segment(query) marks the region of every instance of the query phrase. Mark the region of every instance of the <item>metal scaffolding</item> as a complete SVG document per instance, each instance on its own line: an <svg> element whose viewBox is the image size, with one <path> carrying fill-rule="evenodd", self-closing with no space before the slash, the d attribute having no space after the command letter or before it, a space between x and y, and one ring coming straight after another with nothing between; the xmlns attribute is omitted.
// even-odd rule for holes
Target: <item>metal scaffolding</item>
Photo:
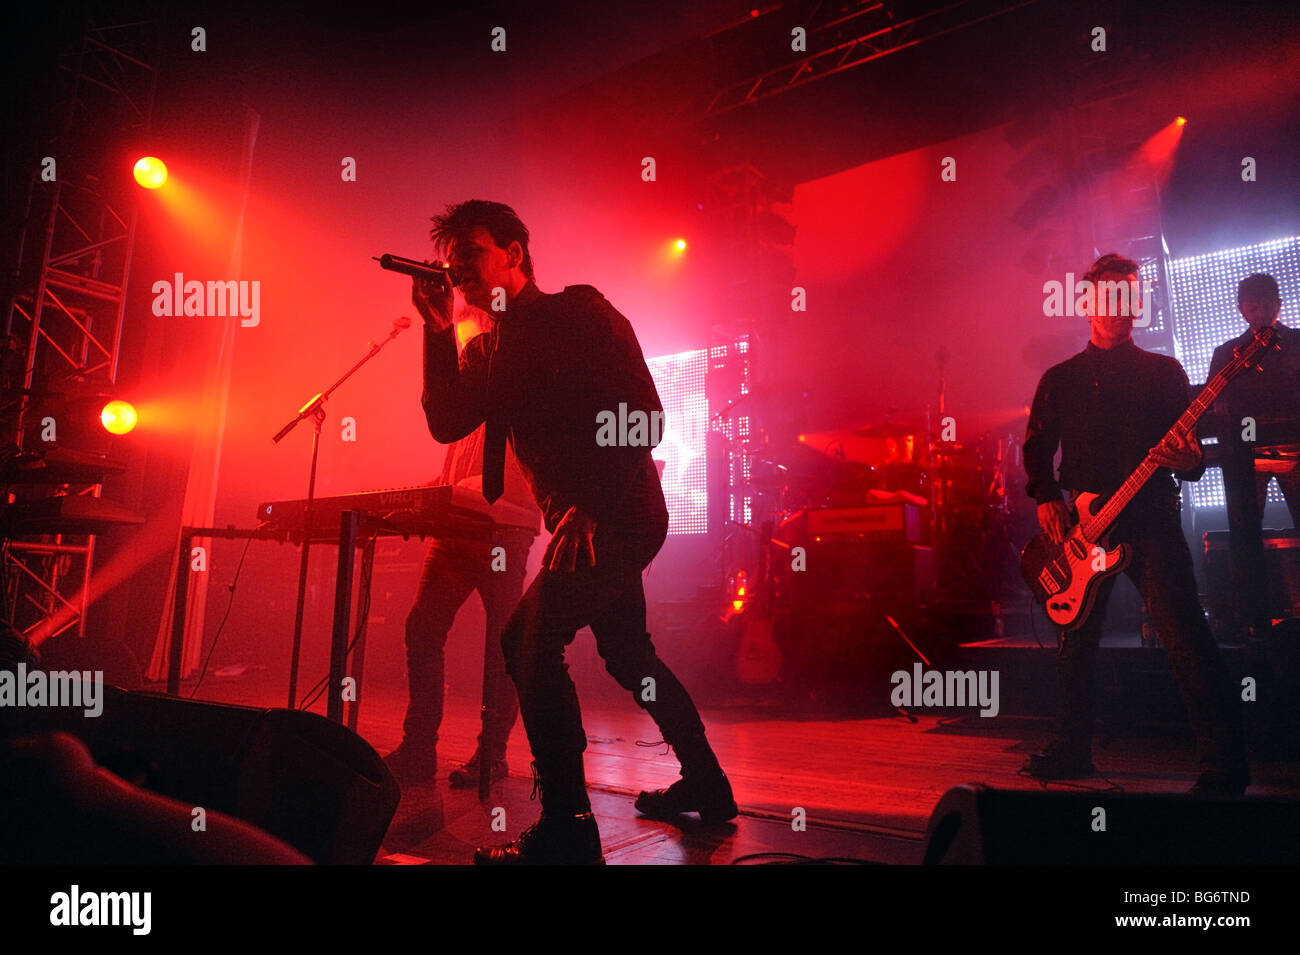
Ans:
<svg viewBox="0 0 1300 955"><path fill-rule="evenodd" d="M58 449L59 432L66 423L57 417L74 399L108 392L116 382L138 210L136 188L130 180L131 152L150 131L160 49L157 19L122 21L95 10L59 59L58 78L62 123L47 139L43 157L32 172L29 196L18 244L17 289L7 306L7 339L22 355L21 387L10 387L4 403L6 528L3 567L6 618L29 638L46 639L75 625L83 637L95 543L94 533L15 533L11 516L32 503L56 496L100 497L101 487L92 470L71 468L42 481L30 476L59 470L20 467Z"/></svg>
<svg viewBox="0 0 1300 955"><path fill-rule="evenodd" d="M930 4L860 1L848 4L817 3L806 28L809 53L795 54L788 62L766 69L714 92L703 107L699 118L714 117L874 61L944 35L964 29L1033 4L1037 0L962 0L925 9Z"/></svg>

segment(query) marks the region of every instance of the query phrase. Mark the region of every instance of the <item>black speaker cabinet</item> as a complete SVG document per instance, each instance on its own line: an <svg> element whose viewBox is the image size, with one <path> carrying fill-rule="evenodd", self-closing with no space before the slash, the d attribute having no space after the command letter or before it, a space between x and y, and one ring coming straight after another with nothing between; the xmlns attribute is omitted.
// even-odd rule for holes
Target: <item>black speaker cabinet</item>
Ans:
<svg viewBox="0 0 1300 955"><path fill-rule="evenodd" d="M1265 530L1263 540L1269 616L1274 618L1300 617L1300 532L1293 530ZM1204 534L1207 607L1213 619L1217 621L1229 616L1234 605L1234 598L1230 562L1230 531L1210 531Z"/></svg>
<svg viewBox="0 0 1300 955"><path fill-rule="evenodd" d="M286 709L265 709L177 699L151 693L129 692L105 686L103 715L90 719L47 708L40 715L60 714L28 727L31 731L62 729L83 741L97 762L133 784L184 803L226 813L271 833L318 863L370 864L378 851L401 794L383 760L367 742L343 726L316 714Z"/></svg>
<svg viewBox="0 0 1300 955"><path fill-rule="evenodd" d="M981 865L1010 864L1107 864L1138 865L1171 864L1294 864L1300 861L1300 801L1248 797L1237 800L1194 799L1185 795L1090 793L999 790L974 784L952 788L940 799L928 821L923 863Z"/></svg>

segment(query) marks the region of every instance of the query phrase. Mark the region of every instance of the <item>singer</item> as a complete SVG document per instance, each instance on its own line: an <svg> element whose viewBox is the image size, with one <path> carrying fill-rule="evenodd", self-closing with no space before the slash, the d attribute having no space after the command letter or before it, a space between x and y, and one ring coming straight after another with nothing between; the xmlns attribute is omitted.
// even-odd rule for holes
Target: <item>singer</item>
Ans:
<svg viewBox="0 0 1300 955"><path fill-rule="evenodd" d="M431 236L440 254L447 254L464 300L496 316L493 332L470 341L458 359L454 335L452 285L440 279L414 279L413 301L426 323L423 407L431 434L440 443L456 442L486 421L482 490L489 503L502 493L506 439L511 443L552 536L542 566L507 623L501 640L508 670L515 684L542 803L541 819L506 847L477 849L476 864L603 863L598 828L587 796L583 758L586 742L577 696L563 656L579 628L590 626L607 670L653 718L681 764L682 778L667 790L641 794L635 806L646 815L668 816L695 811L707 822L731 819L738 813L730 786L706 738L704 727L690 695L657 655L646 629L646 606L641 574L665 541L669 517L650 446L597 442L597 416L625 406L648 417L663 408L631 325L593 286L571 286L556 294L542 293L535 284L527 229L509 205L469 199L434 217Z"/></svg>

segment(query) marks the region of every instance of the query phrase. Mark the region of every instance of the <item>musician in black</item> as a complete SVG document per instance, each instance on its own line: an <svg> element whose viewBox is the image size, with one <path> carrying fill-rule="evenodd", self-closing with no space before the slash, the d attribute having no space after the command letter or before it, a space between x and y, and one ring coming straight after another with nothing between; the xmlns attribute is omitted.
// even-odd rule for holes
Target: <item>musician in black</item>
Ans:
<svg viewBox="0 0 1300 955"><path fill-rule="evenodd" d="M1295 527L1300 527L1300 468L1274 474L1256 468L1254 447L1270 441L1270 431L1289 427L1290 433L1280 436L1284 443L1294 443L1295 426L1300 422L1300 330L1288 328L1277 321L1281 306L1279 285L1272 276L1256 272L1239 282L1236 307L1249 326L1241 336L1221 344L1215 351L1209 369L1210 378L1231 361L1235 351L1248 345L1259 328L1275 326L1281 351L1264 356L1259 371L1237 377L1224 390L1216 407L1224 423L1219 436L1229 531L1229 559L1234 605L1228 628L1263 636L1270 626L1266 569L1261 528L1269 479L1276 477Z"/></svg>
<svg viewBox="0 0 1300 955"><path fill-rule="evenodd" d="M598 829L587 798L583 758L586 742L577 697L563 655L579 628L590 626L609 672L653 718L681 764L683 778L665 791L640 794L635 806L647 815L666 816L695 811L708 822L733 818L737 811L731 789L706 738L701 719L687 691L657 655L646 628L646 606L641 574L665 541L669 517L651 449L658 439L663 409L632 327L592 286L571 286L556 294L543 294L534 282L527 230L509 206L472 199L435 218L434 243L447 250L463 297L498 319L493 334L472 340L458 362L450 326L452 290L417 281L414 300L426 323L424 409L435 440L454 441L486 421L483 494L490 502L501 491L501 465L508 436L552 535L541 568L505 628L503 647L532 751L542 805L542 818L510 846L476 851L477 864L602 862ZM599 423L610 414L629 424L614 439Z"/></svg>
<svg viewBox="0 0 1300 955"><path fill-rule="evenodd" d="M1135 554L1127 572L1141 592L1167 654L1196 738L1202 773L1192 791L1206 796L1242 794L1249 783L1239 708L1230 680L1199 603L1190 552L1180 526L1178 479L1197 480L1204 469L1199 443L1193 433L1161 440L1190 402L1188 377L1175 359L1140 350L1130 338L1138 291L1137 263L1112 253L1097 260L1084 278L1088 283L1125 282L1134 295L1117 308L1101 293L1089 311L1091 339L1083 352L1048 370L1037 387L1023 449L1029 494L1038 501L1038 521L1054 541L1062 541L1077 518L1063 498L1063 490L1112 495L1152 449L1161 467L1117 519L1110 543L1130 543ZM1094 664L1113 578L1101 584L1095 608L1080 630L1059 633L1056 660L1059 710L1056 735L1045 751L1029 758L1023 770L1040 779L1078 778L1095 774L1091 760ZM1061 453L1059 478L1052 465L1059 446Z"/></svg>
<svg viewBox="0 0 1300 955"><path fill-rule="evenodd" d="M506 745L519 711L515 690L505 671L499 635L522 593L528 555L540 526L540 514L513 453L507 451L504 494L491 506L481 496L482 455L484 428L480 428L448 447L442 470L434 483L456 487L455 502L461 510L477 511L497 524L493 532L465 521L429 543L414 603L405 624L409 698L402 744L385 758L399 784L430 782L436 775L436 744L443 715L446 641L458 611L477 590L485 610L487 645L485 678L487 703L478 745L470 761L448 774L452 788L472 788L478 784L481 758L488 758L490 782L507 776ZM484 314L478 322L490 326L490 319ZM460 328L473 327L468 320Z"/></svg>

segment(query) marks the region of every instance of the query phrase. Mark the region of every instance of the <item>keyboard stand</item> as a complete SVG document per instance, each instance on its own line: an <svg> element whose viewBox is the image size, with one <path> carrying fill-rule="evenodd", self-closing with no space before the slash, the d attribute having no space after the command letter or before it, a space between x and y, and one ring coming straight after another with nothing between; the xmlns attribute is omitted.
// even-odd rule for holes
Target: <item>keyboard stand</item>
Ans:
<svg viewBox="0 0 1300 955"><path fill-rule="evenodd" d="M344 511L340 518L339 551L336 573L334 609L326 709L328 718L340 723L344 721L343 681L346 675L349 628L349 619L352 615L352 585L356 567L356 547L361 535L360 511ZM283 542L288 536L285 532L266 528L246 529L182 526L178 556L166 694L179 697L191 561L192 542L196 538L270 540ZM368 593L360 595L356 625L358 637L354 664L351 711L346 722L355 731L360 701L361 668L364 661L364 634L366 623L360 613L368 607ZM368 531L362 560L363 580L370 581L369 570L373 563L375 534Z"/></svg>

